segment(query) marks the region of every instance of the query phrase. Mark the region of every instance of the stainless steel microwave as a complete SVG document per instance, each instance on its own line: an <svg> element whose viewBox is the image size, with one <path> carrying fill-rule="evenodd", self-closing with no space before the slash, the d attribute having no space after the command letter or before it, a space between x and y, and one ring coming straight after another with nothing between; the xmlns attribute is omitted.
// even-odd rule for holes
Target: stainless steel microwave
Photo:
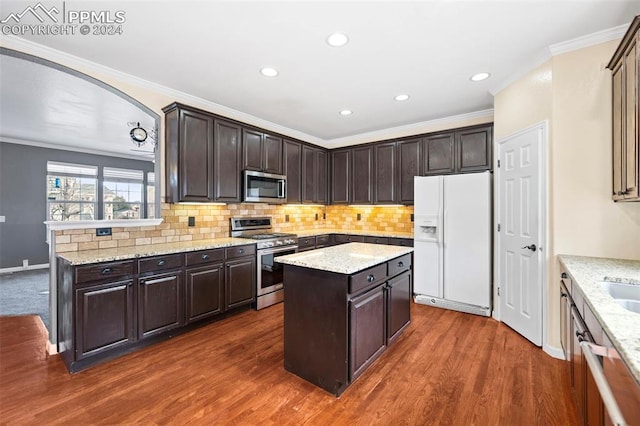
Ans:
<svg viewBox="0 0 640 426"><path fill-rule="evenodd" d="M244 181L243 202L260 202L273 204L286 202L286 176L282 175L259 172L255 171L245 170L243 174Z"/></svg>

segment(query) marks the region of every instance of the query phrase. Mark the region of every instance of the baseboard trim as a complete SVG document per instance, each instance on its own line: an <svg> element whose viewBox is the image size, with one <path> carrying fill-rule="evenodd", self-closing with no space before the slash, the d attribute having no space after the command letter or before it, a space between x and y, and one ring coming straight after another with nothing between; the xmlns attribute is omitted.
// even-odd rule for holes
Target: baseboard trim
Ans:
<svg viewBox="0 0 640 426"><path fill-rule="evenodd" d="M564 350L563 352L562 348L557 347L548 345L549 344L544 344L543 349L543 351L554 358L563 360L565 359L564 354Z"/></svg>
<svg viewBox="0 0 640 426"><path fill-rule="evenodd" d="M47 264L42 264L30 265L26 267L21 267L23 266L18 267L2 268L0 268L0 274L10 273L24 271L32 270L45 269L49 268L49 263L45 263Z"/></svg>

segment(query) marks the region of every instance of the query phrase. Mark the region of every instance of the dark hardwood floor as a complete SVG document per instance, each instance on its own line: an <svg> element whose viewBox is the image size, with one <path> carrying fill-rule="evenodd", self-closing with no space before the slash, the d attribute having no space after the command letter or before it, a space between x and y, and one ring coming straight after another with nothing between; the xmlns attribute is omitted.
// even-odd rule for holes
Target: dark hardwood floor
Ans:
<svg viewBox="0 0 640 426"><path fill-rule="evenodd" d="M74 375L69 374L58 356L47 356L39 317L0 317L0 424L120 424L124 423L268 425L299 424L321 425L338 424L428 425L433 424L464 425L577 425L576 412L561 361L552 358L504 325L491 319L418 305L412 307L412 323L394 345L378 360L338 399L283 370L283 305L277 305L261 311L248 311Z"/></svg>

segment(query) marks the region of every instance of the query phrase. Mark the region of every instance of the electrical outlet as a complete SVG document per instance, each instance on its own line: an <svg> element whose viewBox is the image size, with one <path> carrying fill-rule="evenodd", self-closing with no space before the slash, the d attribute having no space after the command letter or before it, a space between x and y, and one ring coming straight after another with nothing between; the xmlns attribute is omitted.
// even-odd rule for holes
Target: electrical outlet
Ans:
<svg viewBox="0 0 640 426"><path fill-rule="evenodd" d="M195 225L195 217L191 216L189 216L188 219L188 226L190 227L194 227Z"/></svg>
<svg viewBox="0 0 640 426"><path fill-rule="evenodd" d="M414 222L414 216L413 212L410 216L411 223L412 222Z"/></svg>
<svg viewBox="0 0 640 426"><path fill-rule="evenodd" d="M322 218L324 220L326 220L326 213L323 213Z"/></svg>
<svg viewBox="0 0 640 426"><path fill-rule="evenodd" d="M359 213L357 213L357 220L360 221L361 219L361 214Z"/></svg>
<svg viewBox="0 0 640 426"><path fill-rule="evenodd" d="M319 217L318 213L316 213L315 216L315 220L317 221Z"/></svg>
<svg viewBox="0 0 640 426"><path fill-rule="evenodd" d="M289 216L287 213L285 216L285 222L289 222Z"/></svg>
<svg viewBox="0 0 640 426"><path fill-rule="evenodd" d="M23 264L23 268L27 268L29 265L29 260L27 259L23 259L22 262Z"/></svg>
<svg viewBox="0 0 640 426"><path fill-rule="evenodd" d="M112 228L108 227L110 228L97 228L96 231L96 236L111 236L112 234Z"/></svg>

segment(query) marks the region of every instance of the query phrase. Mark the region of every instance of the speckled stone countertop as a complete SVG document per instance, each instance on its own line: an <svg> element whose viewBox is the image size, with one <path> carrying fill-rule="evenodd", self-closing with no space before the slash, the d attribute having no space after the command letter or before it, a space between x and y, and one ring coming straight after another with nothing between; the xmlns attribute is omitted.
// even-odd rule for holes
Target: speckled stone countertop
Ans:
<svg viewBox="0 0 640 426"><path fill-rule="evenodd" d="M185 252L228 247L255 243L251 240L240 238L232 238L223 238L193 241L137 246L103 249L89 250L73 252L60 253L56 255L74 265L79 265L131 259L142 257L171 254Z"/></svg>
<svg viewBox="0 0 640 426"><path fill-rule="evenodd" d="M358 230L324 229L315 229L313 230L304 230L295 232L298 237L305 237L323 235L332 234L355 235L359 235L377 237L402 238L413 239L413 233L411 232L406 233L382 231L368 231Z"/></svg>
<svg viewBox="0 0 640 426"><path fill-rule="evenodd" d="M595 315L613 344L635 377L636 381L640 384L640 314L629 311L620 306L597 282L602 281L614 281L633 284L640 286L640 261L560 255L559 259L572 279L572 284L584 295L584 299Z"/></svg>
<svg viewBox="0 0 640 426"><path fill-rule="evenodd" d="M348 243L335 246L329 247L282 256L276 257L275 261L285 264L344 274L352 274L411 252L414 250L410 247L380 245L376 244L358 243Z"/></svg>

